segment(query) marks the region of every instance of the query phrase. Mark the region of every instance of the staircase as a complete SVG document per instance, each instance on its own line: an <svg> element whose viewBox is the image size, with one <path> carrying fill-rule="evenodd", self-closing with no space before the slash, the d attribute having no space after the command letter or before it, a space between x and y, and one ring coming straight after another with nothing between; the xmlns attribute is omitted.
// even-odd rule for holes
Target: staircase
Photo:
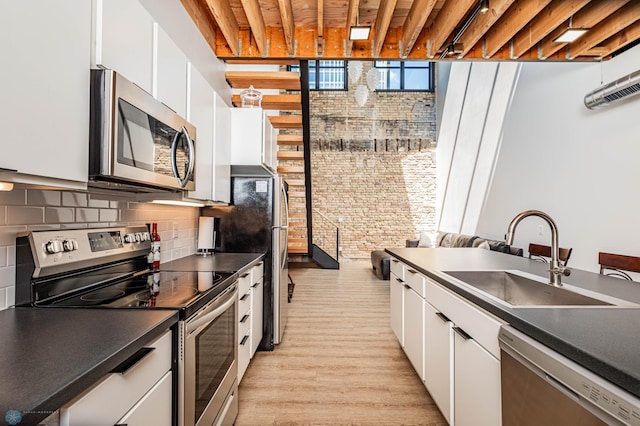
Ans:
<svg viewBox="0 0 640 426"><path fill-rule="evenodd" d="M262 102L262 108L266 111L278 111L281 115L270 115L270 121L273 127L279 130L277 138L278 149L277 154L278 165L277 173L282 176L289 186L289 240L288 250L290 254L306 256L310 250L308 239L307 218L307 199L306 195L303 139L302 100L301 94L288 94L263 95ZM290 91L301 91L299 73L280 71L228 71L225 76L232 88L247 89L251 84L256 89L274 89ZM239 94L233 96L232 102L235 107L241 107L241 99Z"/></svg>

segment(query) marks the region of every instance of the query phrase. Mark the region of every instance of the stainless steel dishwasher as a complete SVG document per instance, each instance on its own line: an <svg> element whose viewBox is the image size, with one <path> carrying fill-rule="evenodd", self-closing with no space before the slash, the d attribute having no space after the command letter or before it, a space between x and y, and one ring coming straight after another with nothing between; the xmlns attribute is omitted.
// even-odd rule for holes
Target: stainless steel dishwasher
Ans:
<svg viewBox="0 0 640 426"><path fill-rule="evenodd" d="M499 342L501 350L502 415L503 426L554 425L572 426L609 425L625 425L640 426L640 399L513 328L509 326L502 326L499 336Z"/></svg>

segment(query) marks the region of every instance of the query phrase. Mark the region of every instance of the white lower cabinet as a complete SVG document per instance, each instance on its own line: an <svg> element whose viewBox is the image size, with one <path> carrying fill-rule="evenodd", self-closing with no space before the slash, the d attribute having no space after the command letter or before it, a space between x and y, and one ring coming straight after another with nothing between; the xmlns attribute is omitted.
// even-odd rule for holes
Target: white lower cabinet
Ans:
<svg viewBox="0 0 640 426"><path fill-rule="evenodd" d="M403 315L404 285L403 281L392 272L390 275L390 318L391 328L398 340L401 346L404 346L403 323Z"/></svg>
<svg viewBox="0 0 640 426"><path fill-rule="evenodd" d="M425 376L424 381L428 391L444 416L447 422L451 424L452 414L451 394L453 378L452 376L453 370L452 323L445 315L438 311L430 304L426 301L425 306L425 339L427 343L425 354Z"/></svg>
<svg viewBox="0 0 640 426"><path fill-rule="evenodd" d="M424 318L425 310L423 306L425 302L423 298L412 289L409 285L405 285L404 290L404 311L403 318L405 326L404 341L404 351L418 374L421 380L424 380L424 344L425 340L424 325Z"/></svg>
<svg viewBox="0 0 640 426"><path fill-rule="evenodd" d="M110 373L91 388L60 409L60 426L68 426L102 424L156 425L171 425L172 389L171 369L172 361L172 332L168 331L159 338L130 359L135 365L129 365L120 372ZM155 409L161 413L154 413L152 418L160 420L150 422L146 415Z"/></svg>
<svg viewBox="0 0 640 426"><path fill-rule="evenodd" d="M497 426L501 424L500 362L474 340L455 332L454 357L454 399L455 403L454 420L456 425L464 426L468 425L479 426Z"/></svg>
<svg viewBox="0 0 640 426"><path fill-rule="evenodd" d="M240 383L249 364L262 338L263 312L263 281L264 263L260 262L247 271L240 274L238 282L238 295L239 299L238 308L238 383Z"/></svg>
<svg viewBox="0 0 640 426"><path fill-rule="evenodd" d="M251 335L251 358L254 355L262 339L263 333L263 295L264 289L262 276L257 283L256 281L252 286L252 297L251 308L253 315L252 314Z"/></svg>

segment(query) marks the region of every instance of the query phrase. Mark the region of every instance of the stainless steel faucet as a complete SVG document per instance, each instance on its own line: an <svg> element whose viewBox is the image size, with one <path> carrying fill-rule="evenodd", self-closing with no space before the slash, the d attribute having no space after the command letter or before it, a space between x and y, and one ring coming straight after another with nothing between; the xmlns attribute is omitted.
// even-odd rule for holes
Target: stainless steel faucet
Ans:
<svg viewBox="0 0 640 426"><path fill-rule="evenodd" d="M520 213L514 217L509 225L505 238L506 245L512 245L516 228L520 221L529 216L536 216L545 220L550 227L551 233L551 260L549 274L549 284L557 286L561 286L561 275L569 276L571 272L567 267L561 265L559 259L558 231L555 223L551 217L542 211L534 210L527 210Z"/></svg>

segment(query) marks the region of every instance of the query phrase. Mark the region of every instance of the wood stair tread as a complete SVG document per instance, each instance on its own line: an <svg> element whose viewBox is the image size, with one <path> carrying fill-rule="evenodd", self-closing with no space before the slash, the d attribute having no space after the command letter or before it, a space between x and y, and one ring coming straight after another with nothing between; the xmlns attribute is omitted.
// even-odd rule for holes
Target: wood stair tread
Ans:
<svg viewBox="0 0 640 426"><path fill-rule="evenodd" d="M252 84L255 89L301 90L300 77L298 72L280 71L227 71L225 75L227 82L234 88L249 88Z"/></svg>
<svg viewBox="0 0 640 426"><path fill-rule="evenodd" d="M305 186L305 182L304 179L289 179L285 178L285 180L288 184L290 186L294 186L299 187L297 186L303 187Z"/></svg>
<svg viewBox="0 0 640 426"><path fill-rule="evenodd" d="M263 95L261 103L261 107L265 110L302 110L301 95L288 95L284 94L282 95ZM234 94L232 97L233 106L240 107L242 106L241 97L239 94Z"/></svg>
<svg viewBox="0 0 640 426"><path fill-rule="evenodd" d="M277 139L277 144L283 146L303 146L303 134L278 134Z"/></svg>
<svg viewBox="0 0 640 426"><path fill-rule="evenodd" d="M277 129L302 129L302 115L274 115L268 117L273 127Z"/></svg>
<svg viewBox="0 0 640 426"><path fill-rule="evenodd" d="M280 160L304 160L304 151L297 151L291 150L289 151L283 150L277 152L277 159Z"/></svg>
<svg viewBox="0 0 640 426"><path fill-rule="evenodd" d="M277 169L277 173L282 174L287 174L291 173L296 174L305 173L304 166L278 166Z"/></svg>

